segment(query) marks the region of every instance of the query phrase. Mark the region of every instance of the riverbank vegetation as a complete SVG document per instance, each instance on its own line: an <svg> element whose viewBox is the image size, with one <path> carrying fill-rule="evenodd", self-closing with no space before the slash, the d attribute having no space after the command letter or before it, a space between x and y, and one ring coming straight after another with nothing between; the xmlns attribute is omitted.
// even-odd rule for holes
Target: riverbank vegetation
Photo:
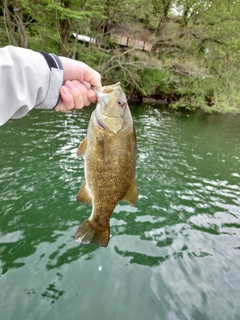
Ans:
<svg viewBox="0 0 240 320"><path fill-rule="evenodd" d="M164 100L173 108L183 107L193 110L199 108L208 112L240 112L240 87L239 82L240 40L239 36L240 24L240 0L234 0L147 0L33 0L2 0L2 5L0 11L0 42L1 46L10 44L38 50L43 50L71 57L85 62L100 72L105 85L121 81L129 97L142 101L145 97ZM79 40L74 34L88 36L90 40Z"/></svg>

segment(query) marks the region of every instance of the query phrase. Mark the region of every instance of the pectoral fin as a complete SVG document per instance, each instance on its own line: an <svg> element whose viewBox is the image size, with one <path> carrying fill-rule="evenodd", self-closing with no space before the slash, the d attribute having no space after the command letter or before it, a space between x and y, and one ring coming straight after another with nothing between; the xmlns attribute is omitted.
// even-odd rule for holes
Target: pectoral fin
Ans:
<svg viewBox="0 0 240 320"><path fill-rule="evenodd" d="M79 146L77 150L77 156L79 157L84 155L87 147L87 138L85 138Z"/></svg>
<svg viewBox="0 0 240 320"><path fill-rule="evenodd" d="M135 206L137 204L138 198L138 190L135 178L132 181L132 182L126 194L122 200L128 203L133 206Z"/></svg>
<svg viewBox="0 0 240 320"><path fill-rule="evenodd" d="M103 137L97 140L99 145L100 145L103 151L103 160L105 164L108 162L108 144L106 135L103 135Z"/></svg>
<svg viewBox="0 0 240 320"><path fill-rule="evenodd" d="M91 204L92 202L92 198L86 186L86 181L85 181L79 191L76 197L76 199L80 202L87 204Z"/></svg>
<svg viewBox="0 0 240 320"><path fill-rule="evenodd" d="M105 165L108 161L108 145L106 135L104 135L103 144L104 159L104 160Z"/></svg>

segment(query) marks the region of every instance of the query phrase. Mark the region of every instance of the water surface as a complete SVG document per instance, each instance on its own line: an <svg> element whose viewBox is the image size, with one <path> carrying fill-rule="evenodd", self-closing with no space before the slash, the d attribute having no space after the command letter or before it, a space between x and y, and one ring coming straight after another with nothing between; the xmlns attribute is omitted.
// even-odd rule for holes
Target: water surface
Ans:
<svg viewBox="0 0 240 320"><path fill-rule="evenodd" d="M1 320L59 319L137 320L214 319L233 320L240 319L240 121L240 115L210 115L170 110L143 105L131 108L136 127L138 142L137 177L139 189L139 201L136 209L123 202L119 203L111 219L111 238L107 248L100 248L94 245L77 245L72 238L79 224L90 215L91 207L78 203L75 197L83 181L83 159L76 158L76 149L84 137L92 108L86 108L82 111L62 115L51 111L32 111L25 118L10 121L0 129L0 288L0 300Z"/></svg>

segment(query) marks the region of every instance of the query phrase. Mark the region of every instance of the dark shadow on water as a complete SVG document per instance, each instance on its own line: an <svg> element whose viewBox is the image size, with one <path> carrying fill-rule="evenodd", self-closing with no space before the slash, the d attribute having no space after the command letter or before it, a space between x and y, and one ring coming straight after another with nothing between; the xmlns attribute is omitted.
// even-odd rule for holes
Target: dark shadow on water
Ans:
<svg viewBox="0 0 240 320"><path fill-rule="evenodd" d="M134 252L126 251L122 251L117 247L115 246L114 248L115 252L122 256L122 257L126 257L130 258L129 264L135 264L153 267L155 267L159 265L167 259L169 257L157 257L149 256L145 254L142 254Z"/></svg>
<svg viewBox="0 0 240 320"><path fill-rule="evenodd" d="M93 252L94 253L97 249L98 251L99 247L95 245L91 244L87 245L76 245L75 247L65 250L63 251L65 252L60 252L62 248L62 246L58 250L54 252L49 256L49 260L46 265L47 270L58 269L62 266L66 264L70 264L74 261L76 261L82 257L84 256L85 260L90 260L94 258Z"/></svg>
<svg viewBox="0 0 240 320"><path fill-rule="evenodd" d="M52 304L56 301L63 295L65 291L63 290L59 290L56 288L56 284L55 282L53 283L48 285L48 286L45 291L41 294L42 298L51 300L50 304L51 303Z"/></svg>

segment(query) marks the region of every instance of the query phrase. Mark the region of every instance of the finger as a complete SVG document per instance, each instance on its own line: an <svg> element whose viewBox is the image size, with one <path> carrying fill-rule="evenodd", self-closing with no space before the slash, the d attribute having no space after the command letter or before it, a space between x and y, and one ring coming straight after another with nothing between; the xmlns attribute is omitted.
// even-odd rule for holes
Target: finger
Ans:
<svg viewBox="0 0 240 320"><path fill-rule="evenodd" d="M82 85L84 85L87 90L87 101L89 101L89 103L96 103L98 99L98 98L95 91L92 90L92 87L88 82L84 81L83 80ZM77 80L72 81L74 82L79 83Z"/></svg>
<svg viewBox="0 0 240 320"><path fill-rule="evenodd" d="M77 109L82 109L84 107L84 103L81 91L74 85L73 81L67 81L65 84L69 91L72 96L74 103L74 108Z"/></svg>
<svg viewBox="0 0 240 320"><path fill-rule="evenodd" d="M88 100L92 102L92 103L96 103L98 100L96 93L91 89L89 89L87 93Z"/></svg>
<svg viewBox="0 0 240 320"><path fill-rule="evenodd" d="M61 109L62 101L60 101L56 107L53 109L57 112L61 112L62 110ZM63 110L63 112L64 112L64 111Z"/></svg>
<svg viewBox="0 0 240 320"><path fill-rule="evenodd" d="M55 108L55 111L59 112L66 112L74 108L74 100L72 96L68 90L65 86L63 86L60 88L60 92L61 98L58 104Z"/></svg>
<svg viewBox="0 0 240 320"><path fill-rule="evenodd" d="M91 102L88 98L88 92L91 88L90 84L86 83L87 82L80 83L79 81L75 80L72 81L72 82L75 87L79 90L82 96L83 101L84 105L84 106L88 106L92 103Z"/></svg>
<svg viewBox="0 0 240 320"><path fill-rule="evenodd" d="M56 112L67 112L68 111L65 106L64 102L61 100L63 99L61 99L57 106L54 108Z"/></svg>
<svg viewBox="0 0 240 320"><path fill-rule="evenodd" d="M77 85L76 82L74 85L74 81L67 81L65 84L66 88L67 87L71 94L74 102L74 108L77 109L81 109L86 105L87 101L85 101L84 95L86 95L86 88L83 86L77 81Z"/></svg>
<svg viewBox="0 0 240 320"><path fill-rule="evenodd" d="M88 96L88 92L91 88L91 86L90 84L85 82L81 83L79 81L75 80L73 80L72 83L80 92L82 96L84 106L88 106L90 105L92 101L90 100L89 100ZM94 100L93 98L92 100Z"/></svg>
<svg viewBox="0 0 240 320"><path fill-rule="evenodd" d="M74 100L71 94L68 89L64 86L63 85L60 89L60 93L63 101L64 109L66 109L66 111L70 110L74 108Z"/></svg>

